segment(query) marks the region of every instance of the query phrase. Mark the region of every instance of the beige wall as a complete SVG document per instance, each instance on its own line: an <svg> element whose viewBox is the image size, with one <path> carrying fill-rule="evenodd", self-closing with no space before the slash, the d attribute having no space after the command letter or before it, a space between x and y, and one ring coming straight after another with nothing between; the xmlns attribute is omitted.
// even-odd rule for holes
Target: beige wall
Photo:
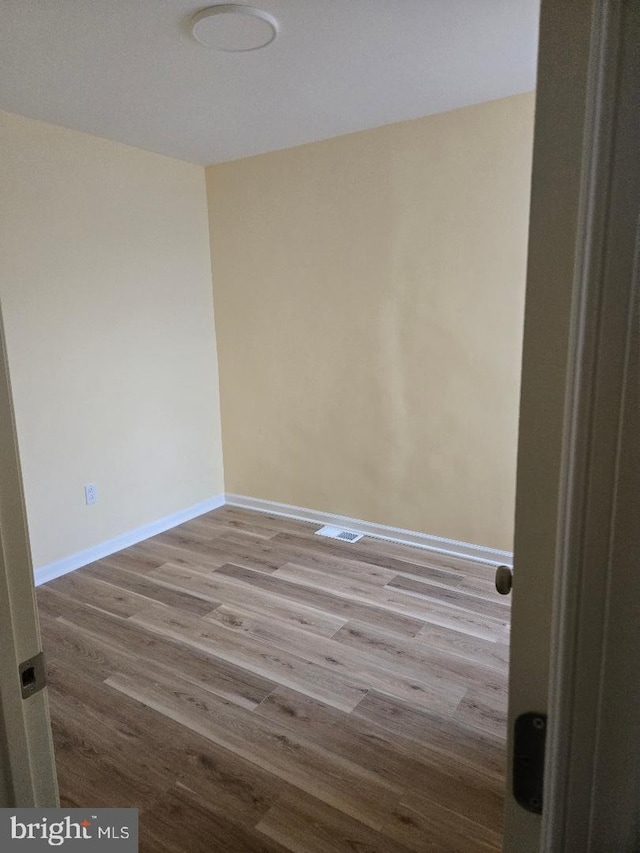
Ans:
<svg viewBox="0 0 640 853"><path fill-rule="evenodd" d="M227 491L304 506L497 548L512 549L519 382L534 99L532 93L218 166L207 169Z"/></svg>
<svg viewBox="0 0 640 853"><path fill-rule="evenodd" d="M39 567L220 493L223 489L216 359L204 174L201 168L72 131L4 113L0 115L1 159L0 282L34 563ZM100 500L93 507L84 506L83 484L97 482Z"/></svg>

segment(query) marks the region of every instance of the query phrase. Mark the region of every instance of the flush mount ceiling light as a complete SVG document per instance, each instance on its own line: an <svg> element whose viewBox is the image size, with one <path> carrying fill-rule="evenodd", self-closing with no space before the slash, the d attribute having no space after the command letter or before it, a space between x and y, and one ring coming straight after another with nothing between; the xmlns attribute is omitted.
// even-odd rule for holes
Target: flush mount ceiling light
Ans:
<svg viewBox="0 0 640 853"><path fill-rule="evenodd" d="M205 9L196 14L191 22L193 36L205 46L227 52L242 52L255 50L267 46L275 40L279 27L277 19L269 13L250 6L238 4L220 4Z"/></svg>

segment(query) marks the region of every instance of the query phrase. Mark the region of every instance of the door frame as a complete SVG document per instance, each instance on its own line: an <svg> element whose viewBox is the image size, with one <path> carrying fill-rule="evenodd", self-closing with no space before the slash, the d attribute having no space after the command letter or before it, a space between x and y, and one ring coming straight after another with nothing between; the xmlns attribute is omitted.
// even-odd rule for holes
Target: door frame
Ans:
<svg viewBox="0 0 640 853"><path fill-rule="evenodd" d="M46 688L23 699L18 665L37 656L42 649L35 597L34 576L31 558L5 335L0 305L0 472L0 606L0 750L0 807L56 807L59 801Z"/></svg>
<svg viewBox="0 0 640 853"><path fill-rule="evenodd" d="M593 3L587 75L575 276L572 300L565 424L559 497L559 532L553 593L547 758L542 836L544 851L608 849L632 850L637 842L637 791L633 783L633 753L637 756L638 702L633 695L639 681L628 653L631 636L640 641L633 614L640 613L640 560L633 567L633 554L640 554L638 532L640 476L633 435L638 423L638 289L640 185L640 4L635 0L599 0ZM605 776L616 791L616 801L602 789ZM621 753L614 745L628 739ZM619 689L625 679L628 690Z"/></svg>
<svg viewBox="0 0 640 853"><path fill-rule="evenodd" d="M509 777L513 763L513 722L520 713L548 713L543 817L522 810L508 791L504 851L558 853L638 849L637 769L640 711L629 645L640 648L640 601L639 462L633 439L639 420L638 321L638 219L640 207L640 6L639 0L542 0L521 404L509 710Z"/></svg>

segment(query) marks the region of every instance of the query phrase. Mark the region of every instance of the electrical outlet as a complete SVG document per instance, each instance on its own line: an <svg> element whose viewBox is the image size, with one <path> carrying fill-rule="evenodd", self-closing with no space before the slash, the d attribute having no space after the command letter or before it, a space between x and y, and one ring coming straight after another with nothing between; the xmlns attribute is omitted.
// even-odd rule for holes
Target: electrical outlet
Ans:
<svg viewBox="0 0 640 853"><path fill-rule="evenodd" d="M91 483L84 486L85 498L86 505L90 505L96 503L98 499L97 487L95 483Z"/></svg>

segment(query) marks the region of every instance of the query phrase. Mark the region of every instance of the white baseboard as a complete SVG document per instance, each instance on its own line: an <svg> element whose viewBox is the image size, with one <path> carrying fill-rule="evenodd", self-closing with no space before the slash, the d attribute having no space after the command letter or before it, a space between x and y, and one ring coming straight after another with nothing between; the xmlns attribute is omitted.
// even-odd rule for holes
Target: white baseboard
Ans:
<svg viewBox="0 0 640 853"><path fill-rule="evenodd" d="M513 560L512 552L495 549L370 522L348 517L271 501L227 493L225 497L225 504L238 507L318 524L336 526L349 531L406 545L422 548L444 554L495 565L502 564L512 566Z"/></svg>
<svg viewBox="0 0 640 853"><path fill-rule="evenodd" d="M328 524L368 536L493 565L500 564L512 565L513 555L509 552L379 524L343 516L261 499L227 493L218 495L108 540L90 548L35 569L35 586L40 585L140 542L226 504L256 511L322 525Z"/></svg>
<svg viewBox="0 0 640 853"><path fill-rule="evenodd" d="M100 544L38 568L34 572L36 586L47 582L140 542L201 515L223 506L225 502L225 496L220 494L199 503L115 537Z"/></svg>

